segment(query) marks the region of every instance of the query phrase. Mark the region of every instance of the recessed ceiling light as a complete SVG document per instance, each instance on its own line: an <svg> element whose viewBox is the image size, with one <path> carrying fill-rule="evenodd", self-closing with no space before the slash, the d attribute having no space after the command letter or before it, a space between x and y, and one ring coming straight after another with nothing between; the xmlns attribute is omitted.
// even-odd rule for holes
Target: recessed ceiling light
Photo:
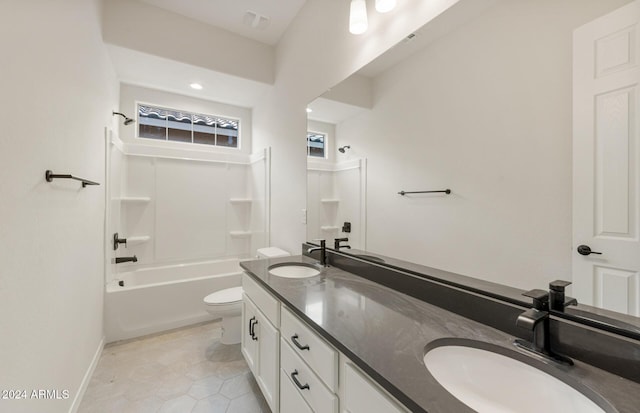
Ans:
<svg viewBox="0 0 640 413"><path fill-rule="evenodd" d="M306 108L306 112L309 113L311 113L313 110L310 108Z"/></svg>
<svg viewBox="0 0 640 413"><path fill-rule="evenodd" d="M203 88L203 86L201 84L197 83L192 83L191 82L190 87L196 90L202 90Z"/></svg>

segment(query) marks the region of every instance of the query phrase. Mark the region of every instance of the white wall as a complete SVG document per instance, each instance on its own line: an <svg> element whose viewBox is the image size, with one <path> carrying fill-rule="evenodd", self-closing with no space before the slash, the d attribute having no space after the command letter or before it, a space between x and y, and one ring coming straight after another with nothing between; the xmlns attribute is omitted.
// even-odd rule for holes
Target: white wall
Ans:
<svg viewBox="0 0 640 413"><path fill-rule="evenodd" d="M231 75L266 83L272 83L274 78L274 63L275 57L273 47L235 34L223 29L216 27L135 0L107 0L105 4L105 15L103 33L105 41L108 43Z"/></svg>
<svg viewBox="0 0 640 413"><path fill-rule="evenodd" d="M329 88L344 79L397 42L457 2L457 0L435 0L419 2L399 2L395 11L383 15L369 11L369 32L359 36L351 35L348 31L348 3L343 0L308 0L286 32L277 47L275 86L253 110L254 148L272 146L271 191L271 244L292 251L300 251L300 244L305 238L305 227L301 218L306 202L306 159L301 154L305 153L306 105ZM369 2L369 8L373 11L373 2Z"/></svg>
<svg viewBox="0 0 640 413"><path fill-rule="evenodd" d="M69 390L69 399L0 401L0 410L9 412L68 412L103 337L103 316L105 156L104 130L116 124L110 112L118 107L118 86L100 36L100 10L97 1L64 0L55 2L7 0L3 2L0 18L0 49L3 55L0 71L0 118L4 127L0 139L0 161L5 172L0 175L0 313L0 389ZM63 180L45 183L44 176L46 168L58 173L71 173L103 184L82 189L78 182Z"/></svg>
<svg viewBox="0 0 640 413"><path fill-rule="evenodd" d="M374 82L374 107L372 111L337 126L338 145L349 143L368 159L367 246L369 250L423 264L522 288L542 288L553 279L571 277L571 126L572 32L574 28L627 2L623 0L537 0L502 1L502 3L376 78ZM402 197L396 194L401 190L435 190L452 188L452 195Z"/></svg>

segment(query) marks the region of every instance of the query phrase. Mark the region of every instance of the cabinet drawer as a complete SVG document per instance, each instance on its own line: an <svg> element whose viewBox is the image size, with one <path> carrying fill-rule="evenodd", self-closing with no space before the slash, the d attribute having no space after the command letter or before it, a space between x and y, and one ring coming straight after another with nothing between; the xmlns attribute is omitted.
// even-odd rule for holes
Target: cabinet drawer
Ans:
<svg viewBox="0 0 640 413"><path fill-rule="evenodd" d="M283 306L281 312L281 335L283 340L289 344L295 353L303 359L328 387L333 392L337 392L337 374L338 354L334 348L327 343L314 332L310 328Z"/></svg>
<svg viewBox="0 0 640 413"><path fill-rule="evenodd" d="M295 391L300 394L315 412L330 413L337 413L338 404L336 395L325 387L323 383L294 351L288 343L283 339L281 339L281 377L286 376L294 385ZM281 393L282 397L286 397L285 393Z"/></svg>
<svg viewBox="0 0 640 413"><path fill-rule="evenodd" d="M260 310L277 329L280 325L279 309L280 309L279 301L275 298L255 281L248 275L245 272L242 277L242 285L244 293L251 299Z"/></svg>
<svg viewBox="0 0 640 413"><path fill-rule="evenodd" d="M313 413L313 411L307 404L294 384L283 370L281 370L280 379L280 387L281 391L280 404L280 413Z"/></svg>

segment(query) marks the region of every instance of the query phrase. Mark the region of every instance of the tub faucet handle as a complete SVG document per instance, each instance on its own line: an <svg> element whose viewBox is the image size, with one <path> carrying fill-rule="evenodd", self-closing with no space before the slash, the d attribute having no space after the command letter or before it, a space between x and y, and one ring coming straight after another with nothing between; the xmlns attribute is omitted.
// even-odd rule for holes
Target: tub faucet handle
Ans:
<svg viewBox="0 0 640 413"><path fill-rule="evenodd" d="M119 235L116 231L113 236L113 249L116 250L118 249L119 245L120 244L124 244L125 248L127 247L127 239L125 238L119 238Z"/></svg>

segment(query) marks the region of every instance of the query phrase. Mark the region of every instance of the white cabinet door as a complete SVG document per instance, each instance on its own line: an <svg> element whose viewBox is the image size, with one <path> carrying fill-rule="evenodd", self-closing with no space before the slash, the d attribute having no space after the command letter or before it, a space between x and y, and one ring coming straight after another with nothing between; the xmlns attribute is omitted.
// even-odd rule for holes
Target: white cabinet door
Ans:
<svg viewBox="0 0 640 413"><path fill-rule="evenodd" d="M574 68L573 201L573 293L579 302L633 315L640 316L640 61L640 0L635 1L574 31ZM581 255L575 249L580 245L585 245L602 254Z"/></svg>
<svg viewBox="0 0 640 413"><path fill-rule="evenodd" d="M344 367L344 390L342 404L342 409L343 413L404 413L404 410L388 397L367 377L358 371L349 361L341 365Z"/></svg>
<svg viewBox="0 0 640 413"><path fill-rule="evenodd" d="M255 327L254 325L257 319L258 310L252 302L246 295L243 295L242 316L241 352L254 375L257 375L257 353L258 347L254 332Z"/></svg>
<svg viewBox="0 0 640 413"><path fill-rule="evenodd" d="M279 365L280 361L279 356L279 332L259 310L258 310L253 330L258 346L257 369L254 373L257 381L269 406L273 412L278 412L279 386Z"/></svg>

